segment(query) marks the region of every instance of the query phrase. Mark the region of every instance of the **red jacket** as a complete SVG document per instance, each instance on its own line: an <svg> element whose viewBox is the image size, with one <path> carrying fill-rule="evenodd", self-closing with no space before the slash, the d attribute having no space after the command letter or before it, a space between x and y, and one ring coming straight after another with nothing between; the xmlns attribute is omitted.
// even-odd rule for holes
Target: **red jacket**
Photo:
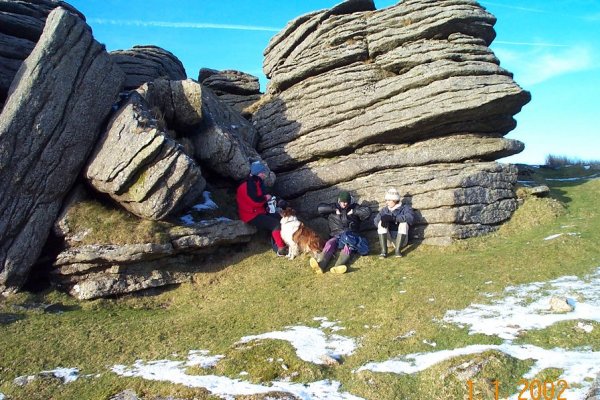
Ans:
<svg viewBox="0 0 600 400"><path fill-rule="evenodd" d="M239 217L243 222L247 222L259 215L266 214L266 204L267 200L265 196L265 191L261 178L256 176L251 176L238 187L236 197Z"/></svg>

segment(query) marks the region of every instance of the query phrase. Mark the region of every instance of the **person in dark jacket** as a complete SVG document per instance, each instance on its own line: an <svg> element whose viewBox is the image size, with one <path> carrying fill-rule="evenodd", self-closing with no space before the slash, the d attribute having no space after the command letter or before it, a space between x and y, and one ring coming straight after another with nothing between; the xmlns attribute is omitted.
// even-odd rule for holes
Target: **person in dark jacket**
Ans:
<svg viewBox="0 0 600 400"><path fill-rule="evenodd" d="M252 225L259 229L270 231L274 242L277 247L276 252L278 256L285 256L287 253L285 244L281 236L280 218L278 214L268 214L266 208L268 202L272 196L265 191L264 180L266 177L267 170L265 166L259 162L255 162L251 164L251 172L247 179L238 187L236 196L239 218L243 221Z"/></svg>
<svg viewBox="0 0 600 400"><path fill-rule="evenodd" d="M315 258L310 258L310 264L313 270L317 273L322 273L327 271L327 267L336 250L341 247L340 254L334 266L329 271L335 273L345 273L347 270L347 264L353 252L357 252L363 256L369 252L367 240L359 235L360 223L370 217L371 211L369 207L362 206L352 202L350 194L346 191L339 192L337 203L323 203L319 204L318 211L321 216L327 218L330 232L330 238L326 243L321 253Z"/></svg>
<svg viewBox="0 0 600 400"><path fill-rule="evenodd" d="M408 233L410 226L414 221L414 212L411 206L407 204L403 204L399 193L395 188L391 188L386 191L385 198L386 206L383 207L375 217L374 222L377 227L381 251L379 257L383 258L387 257L387 240L390 239L395 246L395 257L402 257L402 249L408 244Z"/></svg>

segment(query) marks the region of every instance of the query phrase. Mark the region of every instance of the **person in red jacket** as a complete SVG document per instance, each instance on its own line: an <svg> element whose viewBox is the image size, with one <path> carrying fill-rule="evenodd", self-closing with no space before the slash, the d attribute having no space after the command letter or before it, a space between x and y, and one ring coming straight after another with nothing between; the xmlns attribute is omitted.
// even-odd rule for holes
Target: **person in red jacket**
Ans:
<svg viewBox="0 0 600 400"><path fill-rule="evenodd" d="M266 167L258 161L251 164L251 169L249 177L238 187L236 196L239 218L244 222L252 225L259 229L270 231L273 239L277 248L276 252L278 256L285 256L287 253L285 244L281 236L281 232L280 219L277 214L268 214L266 210L266 203L271 199L271 195L266 193L264 182L267 172Z"/></svg>

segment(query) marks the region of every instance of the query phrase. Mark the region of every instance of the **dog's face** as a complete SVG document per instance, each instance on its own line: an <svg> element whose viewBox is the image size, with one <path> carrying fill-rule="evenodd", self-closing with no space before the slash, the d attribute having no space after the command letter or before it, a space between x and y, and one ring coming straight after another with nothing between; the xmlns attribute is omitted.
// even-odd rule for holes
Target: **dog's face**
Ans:
<svg viewBox="0 0 600 400"><path fill-rule="evenodd" d="M288 207L281 211L281 218L280 222L281 224L285 224L289 222L296 221L298 220L294 209Z"/></svg>

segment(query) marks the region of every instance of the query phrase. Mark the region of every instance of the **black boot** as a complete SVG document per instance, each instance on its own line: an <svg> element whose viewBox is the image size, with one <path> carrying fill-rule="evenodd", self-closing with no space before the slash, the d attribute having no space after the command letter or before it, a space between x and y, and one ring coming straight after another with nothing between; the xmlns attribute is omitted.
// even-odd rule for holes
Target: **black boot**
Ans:
<svg viewBox="0 0 600 400"><path fill-rule="evenodd" d="M379 234L379 242L381 250L379 256L381 258L386 258L387 256L387 234Z"/></svg>
<svg viewBox="0 0 600 400"><path fill-rule="evenodd" d="M395 257L403 257L403 256L400 250L406 246L408 240L407 235L402 234L398 233L395 243Z"/></svg>
<svg viewBox="0 0 600 400"><path fill-rule="evenodd" d="M351 257L351 254L347 254L342 251L339 256L334 266L330 270L330 272L334 273L341 274L345 273L347 270L347 264Z"/></svg>
<svg viewBox="0 0 600 400"><path fill-rule="evenodd" d="M315 258L311 257L310 261L310 265L314 272L320 274L324 273L326 270L328 264L332 256L332 253L326 254L320 251Z"/></svg>

